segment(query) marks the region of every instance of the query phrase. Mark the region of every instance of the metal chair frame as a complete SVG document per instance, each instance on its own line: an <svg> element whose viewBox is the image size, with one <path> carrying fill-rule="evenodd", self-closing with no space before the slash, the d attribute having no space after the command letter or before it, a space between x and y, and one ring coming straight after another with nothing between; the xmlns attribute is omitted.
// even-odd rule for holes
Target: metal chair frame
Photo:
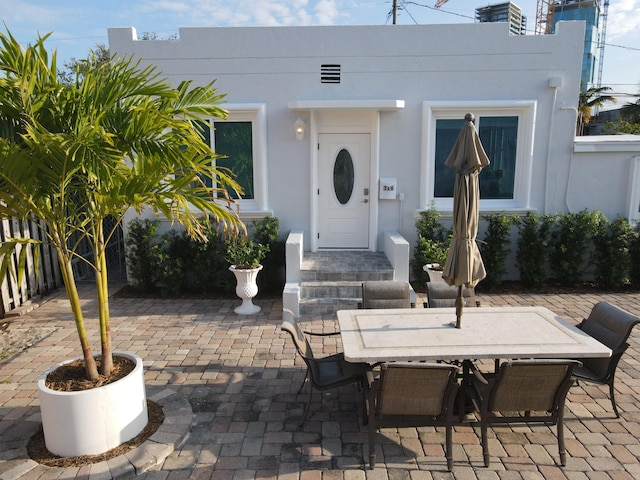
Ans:
<svg viewBox="0 0 640 480"><path fill-rule="evenodd" d="M455 365L419 363L392 363L382 365L379 379L374 380L369 373L369 393L366 405L368 413L369 457L370 468L374 468L376 463L375 442L376 431L380 427L446 426L446 452L447 467L450 472L453 468L452 439L455 400L458 387L456 380L458 369Z"/></svg>
<svg viewBox="0 0 640 480"><path fill-rule="evenodd" d="M343 353L339 353L321 358L315 357L308 340L307 335L322 336L336 335L340 332L318 333L301 330L294 313L287 309L283 309L283 321L280 329L290 334L295 344L297 353L304 361L307 367L305 376L298 391L299 395L307 382L311 385L303 416L299 424L303 425L308 415L314 388L321 391L355 383L362 389L364 398L365 392L364 385L366 381L366 374L373 367L366 363L354 363L345 361Z"/></svg>
<svg viewBox="0 0 640 480"><path fill-rule="evenodd" d="M481 439L484 463L487 468L490 464L490 457L487 432L489 425L504 423L540 423L548 425L556 425L560 463L563 467L566 463L566 451L564 441L564 408L567 394L573 382L572 377L574 370L581 363L574 360L515 360L502 363L497 374L482 374L470 360L466 362L474 376L471 383L472 388L467 390L480 416ZM504 412L519 413L515 415L508 415Z"/></svg>
<svg viewBox="0 0 640 480"><path fill-rule="evenodd" d="M640 323L640 318L606 302L599 302L593 308L588 318L583 320L577 327L611 349L613 354L608 358L594 358L580 359L583 365L574 371L574 378L577 382L581 380L601 385L608 385L610 398L613 410L617 418L621 417L616 404L614 382L618 363L629 346L628 339L634 326Z"/></svg>

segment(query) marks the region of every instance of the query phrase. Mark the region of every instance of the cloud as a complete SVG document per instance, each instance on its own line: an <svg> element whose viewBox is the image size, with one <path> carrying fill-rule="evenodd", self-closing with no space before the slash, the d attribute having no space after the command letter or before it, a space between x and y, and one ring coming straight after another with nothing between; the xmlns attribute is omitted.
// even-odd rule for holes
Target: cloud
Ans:
<svg viewBox="0 0 640 480"><path fill-rule="evenodd" d="M203 26L214 26L218 25L233 26L274 26L334 24L339 12L335 0L236 0L232 1L224 0L192 0L188 1L178 0L145 0L137 4L137 8L149 17L166 17L168 13L175 19L176 25Z"/></svg>
<svg viewBox="0 0 640 480"><path fill-rule="evenodd" d="M337 5L335 0L318 0L315 7L316 18L318 19L318 23L324 25L330 25L335 23L340 15Z"/></svg>
<svg viewBox="0 0 640 480"><path fill-rule="evenodd" d="M614 3L611 3L608 10L607 30L606 31L607 36L606 39L607 43L612 40L618 39L630 33L636 33L640 28L640 0L618 0Z"/></svg>
<svg viewBox="0 0 640 480"><path fill-rule="evenodd" d="M59 8L52 8L39 5L21 0L16 0L12 3L11 8L2 9L2 20L11 28L12 23L19 24L26 24L31 23L36 25L45 21L49 22L52 20L62 21L65 17L65 13Z"/></svg>

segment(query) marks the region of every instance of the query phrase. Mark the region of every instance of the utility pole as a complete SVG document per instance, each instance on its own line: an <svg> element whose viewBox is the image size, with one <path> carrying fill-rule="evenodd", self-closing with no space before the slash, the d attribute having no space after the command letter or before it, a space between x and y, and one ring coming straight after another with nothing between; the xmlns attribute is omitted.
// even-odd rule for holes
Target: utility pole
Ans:
<svg viewBox="0 0 640 480"><path fill-rule="evenodd" d="M398 10L397 0L393 0L392 15L392 24L395 25L397 24L397 8Z"/></svg>

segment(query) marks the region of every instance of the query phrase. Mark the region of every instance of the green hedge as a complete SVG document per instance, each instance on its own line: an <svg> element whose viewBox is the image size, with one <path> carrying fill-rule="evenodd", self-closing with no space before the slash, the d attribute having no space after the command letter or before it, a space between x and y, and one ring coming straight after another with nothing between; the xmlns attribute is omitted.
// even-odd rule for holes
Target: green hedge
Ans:
<svg viewBox="0 0 640 480"><path fill-rule="evenodd" d="M136 219L129 223L126 241L126 255L128 269L133 287L144 293L160 291L170 295L177 295L189 293L231 293L235 291L236 281L234 276L228 269L230 264L225 260L226 252L224 235L210 225L204 223L202 227L206 234L207 242L196 240L185 233L172 230L162 235L158 234L159 221ZM262 262L263 268L257 280L260 292L267 294L281 293L285 283L285 240L278 239L279 227L278 218L268 217L258 222L254 222L251 229L251 240L268 246L269 250Z"/></svg>
<svg viewBox="0 0 640 480"><path fill-rule="evenodd" d="M525 286L536 287L553 284L568 287L583 283L587 279L595 281L598 287L604 289L617 289L625 287L640 289L640 223L633 226L623 217L611 221L600 211L586 211L549 215L530 213L524 216L508 216L503 213L496 213L482 217L487 223L485 238L479 238L480 248L487 273L483 285L489 288L499 287L507 270L511 239L515 234L515 265ZM439 214L432 207L416 224L418 231L418 241L415 248L412 269L415 279L424 281L421 272L421 265L435 261L442 263L442 251L445 259L450 242L444 238Z"/></svg>

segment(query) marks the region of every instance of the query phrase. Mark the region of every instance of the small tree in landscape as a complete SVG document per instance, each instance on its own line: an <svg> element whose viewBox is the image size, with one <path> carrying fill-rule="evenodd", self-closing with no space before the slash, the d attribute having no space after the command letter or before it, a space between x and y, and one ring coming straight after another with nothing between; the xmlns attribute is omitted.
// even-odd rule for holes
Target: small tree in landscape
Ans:
<svg viewBox="0 0 640 480"><path fill-rule="evenodd" d="M542 215L532 212L528 212L524 217L516 216L513 217L513 223L518 230L519 234L517 241L516 264L520 273L520 278L524 285L529 287L542 285L548 281L548 267L549 237L554 221L554 217L550 215Z"/></svg>
<svg viewBox="0 0 640 480"><path fill-rule="evenodd" d="M609 101L613 103L616 103L616 98L603 92L611 91L611 87L591 87L582 91L581 91L579 95L578 116L576 128L576 135L581 136L584 134L584 126L590 123L594 108L599 108Z"/></svg>
<svg viewBox="0 0 640 480"><path fill-rule="evenodd" d="M414 249L414 253L411 263L413 277L421 283L428 281L428 274L422 270L425 264L437 263L443 266L445 262L450 242L451 231L444 228L440 222L441 216L433 204L429 209L421 212L415 224L418 235L417 243Z"/></svg>
<svg viewBox="0 0 640 480"><path fill-rule="evenodd" d="M88 379L98 379L99 371L88 338L72 267L72 261L86 262L95 273L98 300L101 352L100 373L108 375L112 367L111 335L105 248L114 230L104 231L104 218L113 215L117 227L129 207L141 212L143 206L183 226L192 236L204 238L198 217L211 217L221 229L245 229L237 215L235 202L227 195L227 188L238 191L241 187L225 172L211 165L215 154L203 140L197 125L201 116L226 117L226 112L219 106L222 98L211 84L197 88L185 81L174 87L159 77L155 69L126 58L101 63L89 58L68 84L58 78L55 52L50 57L45 47L46 35L24 50L8 31L0 36L0 218L34 219L46 242L55 248L73 313ZM17 247L37 242L29 239L11 238L1 243L3 276L10 268L12 254ZM92 258L81 258L75 249L84 238L94 250ZM26 248L19 248L18 275L24 274Z"/></svg>
<svg viewBox="0 0 640 480"><path fill-rule="evenodd" d="M593 256L596 280L601 288L609 289L622 287L629 281L629 271L631 264L630 248L634 234L634 229L625 218L619 217L612 221L606 218L602 212L597 212L598 221L595 226L593 236L594 247Z"/></svg>
<svg viewBox="0 0 640 480"><path fill-rule="evenodd" d="M484 240L480 244L480 249L483 261L486 271L486 276L482 283L490 288L494 288L502 284L502 277L507 271L506 263L509 251L508 247L509 243L511 222L509 217L503 213L494 213L482 217L487 221L487 226Z"/></svg>

